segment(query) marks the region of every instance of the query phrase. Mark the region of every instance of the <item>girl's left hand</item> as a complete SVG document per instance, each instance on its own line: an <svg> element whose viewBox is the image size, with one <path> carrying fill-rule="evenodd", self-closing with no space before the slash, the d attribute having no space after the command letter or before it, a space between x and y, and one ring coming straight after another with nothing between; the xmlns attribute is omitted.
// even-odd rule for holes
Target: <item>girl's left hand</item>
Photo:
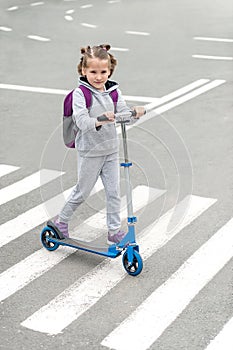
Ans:
<svg viewBox="0 0 233 350"><path fill-rule="evenodd" d="M145 109L143 106L134 106L136 107L132 107L134 108L132 109L136 111L136 115L135 118L138 119L144 115L146 110Z"/></svg>

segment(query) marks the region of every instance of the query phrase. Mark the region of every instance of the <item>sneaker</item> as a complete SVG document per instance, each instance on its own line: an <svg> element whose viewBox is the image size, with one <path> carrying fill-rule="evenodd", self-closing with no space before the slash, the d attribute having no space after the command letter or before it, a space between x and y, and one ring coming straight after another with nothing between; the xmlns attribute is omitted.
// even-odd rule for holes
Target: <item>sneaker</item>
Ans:
<svg viewBox="0 0 233 350"><path fill-rule="evenodd" d="M115 244L120 242L126 235L127 233L121 230L119 230L116 234L110 235L109 231L108 234L108 238L107 243L111 245L111 244Z"/></svg>
<svg viewBox="0 0 233 350"><path fill-rule="evenodd" d="M54 223L59 230L63 235L65 238L69 238L68 228L68 224L63 222L60 222L58 216L54 221Z"/></svg>

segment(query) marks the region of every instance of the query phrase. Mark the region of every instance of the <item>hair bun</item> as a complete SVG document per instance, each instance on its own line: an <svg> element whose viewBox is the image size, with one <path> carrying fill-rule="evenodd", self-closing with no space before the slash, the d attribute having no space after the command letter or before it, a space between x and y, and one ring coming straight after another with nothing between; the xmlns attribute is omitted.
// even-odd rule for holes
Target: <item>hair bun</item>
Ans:
<svg viewBox="0 0 233 350"><path fill-rule="evenodd" d="M109 51L111 47L109 44L103 44L101 45L99 46L107 51Z"/></svg>
<svg viewBox="0 0 233 350"><path fill-rule="evenodd" d="M109 51L111 47L109 44L106 44L105 47L107 51Z"/></svg>
<svg viewBox="0 0 233 350"><path fill-rule="evenodd" d="M91 52L91 47L88 45L86 48L82 47L81 50L81 54L83 54Z"/></svg>

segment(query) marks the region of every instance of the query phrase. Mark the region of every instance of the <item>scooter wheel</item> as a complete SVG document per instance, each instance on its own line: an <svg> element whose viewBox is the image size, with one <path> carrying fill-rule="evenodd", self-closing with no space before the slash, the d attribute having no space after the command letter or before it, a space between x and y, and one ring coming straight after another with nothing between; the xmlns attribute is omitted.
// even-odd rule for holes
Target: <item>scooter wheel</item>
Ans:
<svg viewBox="0 0 233 350"><path fill-rule="evenodd" d="M127 251L123 254L123 258L122 259L123 265L127 273L132 276L135 276L141 273L143 266L143 262L141 257L139 253L135 250L133 252L133 262L129 264Z"/></svg>
<svg viewBox="0 0 233 350"><path fill-rule="evenodd" d="M41 235L41 240L42 244L47 250L52 251L56 250L59 246L59 243L55 243L48 240L48 238L59 238L56 232L51 228L47 226L42 230Z"/></svg>

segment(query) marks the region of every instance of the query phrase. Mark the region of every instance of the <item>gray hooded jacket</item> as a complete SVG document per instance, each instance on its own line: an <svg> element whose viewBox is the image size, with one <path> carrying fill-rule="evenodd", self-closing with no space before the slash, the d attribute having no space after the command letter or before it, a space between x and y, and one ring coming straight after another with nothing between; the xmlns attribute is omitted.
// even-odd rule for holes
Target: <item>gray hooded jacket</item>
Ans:
<svg viewBox="0 0 233 350"><path fill-rule="evenodd" d="M130 111L130 109L124 100L116 82L108 80L105 86L105 91L103 92L96 89L89 84L86 78L82 77L79 80L79 84L87 87L92 93L92 104L88 111L86 104L85 98L81 89L77 88L73 91L73 119L78 129L78 131L75 142L75 145L81 156L88 157L94 157L108 155L118 152L118 140L115 123L109 123L97 128L96 128L95 124L97 120L97 117L103 115L104 112L109 111L114 111L114 105L111 96L109 95L111 91L117 89L118 93L118 100L115 113L126 113ZM136 120L132 118L132 123L136 121Z"/></svg>

